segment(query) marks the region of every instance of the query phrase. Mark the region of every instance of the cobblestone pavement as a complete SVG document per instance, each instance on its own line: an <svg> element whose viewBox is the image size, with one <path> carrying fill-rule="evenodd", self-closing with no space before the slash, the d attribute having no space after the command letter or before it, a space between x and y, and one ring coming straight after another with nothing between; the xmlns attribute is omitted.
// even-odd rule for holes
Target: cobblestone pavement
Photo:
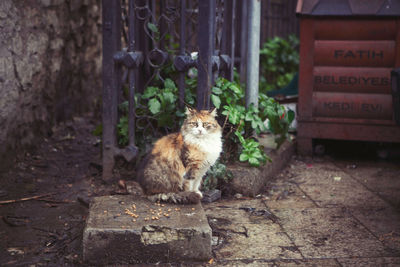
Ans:
<svg viewBox="0 0 400 267"><path fill-rule="evenodd" d="M266 193L255 199L226 200L204 205L209 222L213 230L213 242L214 264L221 266L388 266L400 266L400 165L395 163L366 161L351 161L327 159L303 159L293 158L286 169L266 188Z"/></svg>

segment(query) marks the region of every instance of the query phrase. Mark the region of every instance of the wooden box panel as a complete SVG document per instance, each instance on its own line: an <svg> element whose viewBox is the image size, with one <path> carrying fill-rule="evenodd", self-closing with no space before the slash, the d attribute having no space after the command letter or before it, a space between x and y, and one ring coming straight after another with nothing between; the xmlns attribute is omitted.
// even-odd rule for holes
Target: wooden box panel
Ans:
<svg viewBox="0 0 400 267"><path fill-rule="evenodd" d="M390 73L392 69L388 68L355 67L354 67L314 67L313 71L314 91L335 92L358 93L368 93L391 94L391 78Z"/></svg>
<svg viewBox="0 0 400 267"><path fill-rule="evenodd" d="M313 92L313 103L312 108L314 117L361 118L387 120L392 120L393 115L392 102L392 95L370 94L337 93L323 92Z"/></svg>
<svg viewBox="0 0 400 267"><path fill-rule="evenodd" d="M377 67L393 67L395 62L395 41L390 40L384 41L339 41L335 40L325 41L317 40L314 45L315 49L314 58L314 66L342 66Z"/></svg>
<svg viewBox="0 0 400 267"><path fill-rule="evenodd" d="M334 19L322 19L317 21L319 22L315 24L315 40L395 40L396 38L397 25L395 20L364 19L350 20L337 19L333 18Z"/></svg>

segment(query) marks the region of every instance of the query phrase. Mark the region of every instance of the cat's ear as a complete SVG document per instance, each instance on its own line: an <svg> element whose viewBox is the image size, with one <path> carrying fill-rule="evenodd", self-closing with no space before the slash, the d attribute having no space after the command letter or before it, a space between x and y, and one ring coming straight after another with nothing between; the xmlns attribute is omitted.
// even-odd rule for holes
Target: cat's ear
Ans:
<svg viewBox="0 0 400 267"><path fill-rule="evenodd" d="M216 117L217 113L217 108L213 108L210 112L210 116L211 115L214 117Z"/></svg>
<svg viewBox="0 0 400 267"><path fill-rule="evenodd" d="M195 110L187 106L185 112L186 116L193 115L195 112Z"/></svg>

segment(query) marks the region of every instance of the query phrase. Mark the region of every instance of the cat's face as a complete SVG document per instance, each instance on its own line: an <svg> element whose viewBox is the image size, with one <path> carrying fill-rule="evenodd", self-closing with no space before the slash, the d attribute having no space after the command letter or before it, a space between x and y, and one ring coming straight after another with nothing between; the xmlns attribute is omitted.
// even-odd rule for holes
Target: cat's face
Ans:
<svg viewBox="0 0 400 267"><path fill-rule="evenodd" d="M197 111L193 109L187 108L186 113L187 116L182 126L183 133L192 135L200 138L208 135L214 133L220 132L221 128L215 118L216 114L216 110L211 111L205 110Z"/></svg>

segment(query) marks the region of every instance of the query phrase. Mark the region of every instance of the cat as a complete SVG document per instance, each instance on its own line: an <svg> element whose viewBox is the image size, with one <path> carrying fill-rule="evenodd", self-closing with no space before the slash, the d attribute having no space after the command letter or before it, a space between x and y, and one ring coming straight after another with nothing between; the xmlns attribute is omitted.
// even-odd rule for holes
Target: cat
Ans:
<svg viewBox="0 0 400 267"><path fill-rule="evenodd" d="M186 117L179 132L167 135L159 139L154 145L150 153L146 156L138 170L138 181L147 197L153 201L160 201L184 204L195 203L199 203L203 196L200 190L202 179L209 168L216 162L222 150L222 130L216 119L216 109L211 111L205 110L198 111L191 108L186 108Z"/></svg>

